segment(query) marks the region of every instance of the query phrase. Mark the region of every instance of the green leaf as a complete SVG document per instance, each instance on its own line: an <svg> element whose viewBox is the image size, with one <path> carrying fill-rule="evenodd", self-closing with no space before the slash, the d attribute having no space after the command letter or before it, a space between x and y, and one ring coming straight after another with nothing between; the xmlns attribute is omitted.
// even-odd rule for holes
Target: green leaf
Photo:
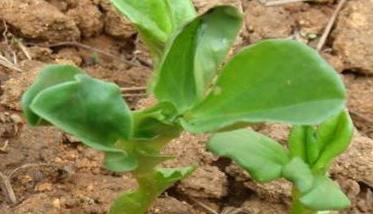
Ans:
<svg viewBox="0 0 373 214"><path fill-rule="evenodd" d="M147 177L145 183L142 184L138 190L131 192L127 192L122 194L115 200L110 209L109 214L135 214L146 213L147 209L150 205L160 194L166 190L176 182L183 179L194 171L194 167L184 167L186 168L164 169L157 169L157 171L149 177Z"/></svg>
<svg viewBox="0 0 373 214"><path fill-rule="evenodd" d="M240 166L247 170L254 179L261 182L266 182L282 177L282 168L289 161L287 152L280 144L265 136L250 130L242 129L235 131L215 134L209 141L207 146L210 151L217 155L231 158L233 160Z"/></svg>
<svg viewBox="0 0 373 214"><path fill-rule="evenodd" d="M284 122L297 125L307 125L318 124L343 109L345 102L345 89L341 80L333 68L324 61L315 50L300 42L289 40L267 40L251 46L241 51L226 65L218 79L214 90L197 106L185 114L183 125L189 131L196 133L216 130L240 122L254 123L259 122Z"/></svg>
<svg viewBox="0 0 373 214"><path fill-rule="evenodd" d="M137 160L136 159L133 155L128 154L124 152L106 152L105 155L104 164L105 168L109 169L109 170L117 172L126 172L131 171L137 168L138 164Z"/></svg>
<svg viewBox="0 0 373 214"><path fill-rule="evenodd" d="M354 126L348 112L344 111L336 116L321 124L318 130L318 139L317 143L321 149L319 157L314 166L314 169L319 170L326 170L329 166L333 160L335 158L342 153L347 149L352 139Z"/></svg>
<svg viewBox="0 0 373 214"><path fill-rule="evenodd" d="M177 115L176 108L170 103L160 103L153 107L140 111L134 113L134 132L132 137L139 140L150 140L159 137L169 136L170 138L174 138L180 133L181 129L174 121Z"/></svg>
<svg viewBox="0 0 373 214"><path fill-rule="evenodd" d="M310 168L301 158L297 157L294 157L283 169L283 177L290 181L294 183L298 190L302 193L304 193L311 189L312 186L314 181L314 177Z"/></svg>
<svg viewBox="0 0 373 214"><path fill-rule="evenodd" d="M325 176L316 176L312 189L307 193L303 195L300 199L301 203L302 203L309 208L322 211L325 210L337 210L346 208L350 206L350 202L346 195L342 192L337 184Z"/></svg>
<svg viewBox="0 0 373 214"><path fill-rule="evenodd" d="M35 126L45 123L40 117L31 110L30 106L35 97L43 90L52 86L66 82L74 80L75 75L83 73L79 68L69 65L48 65L41 70L36 80L30 88L26 91L22 97L22 106L24 114L29 124Z"/></svg>
<svg viewBox="0 0 373 214"><path fill-rule="evenodd" d="M196 16L196 12L192 3L190 0L138 0L135 1L131 0L110 0L114 5L121 12L136 26L142 38L149 48L152 53L158 58L162 55L166 43L172 34L179 28L191 20Z"/></svg>
<svg viewBox="0 0 373 214"><path fill-rule="evenodd" d="M236 8L229 6L219 6L210 10L203 15L198 17L184 27L174 38L167 50L157 72L156 81L153 90L158 99L162 101L168 101L172 103L177 107L180 112L190 107L205 96L207 90L210 86L212 81L237 35L242 23L242 16ZM224 30L221 29L224 25Z"/></svg>
<svg viewBox="0 0 373 214"><path fill-rule="evenodd" d="M183 179L192 173L195 169L195 167L189 166L191 167L175 168L158 168L157 171L156 179L157 183L158 191L161 192L168 188L176 182L181 180Z"/></svg>
<svg viewBox="0 0 373 214"><path fill-rule="evenodd" d="M113 147L118 139L128 139L132 124L131 114L128 107L122 98L120 90L115 84L93 79L86 75L79 74L75 76L75 81L67 82L50 87L40 92L33 100L30 106L31 110L40 117L61 129L75 136L81 140L86 144L96 149L106 151L118 151Z"/></svg>

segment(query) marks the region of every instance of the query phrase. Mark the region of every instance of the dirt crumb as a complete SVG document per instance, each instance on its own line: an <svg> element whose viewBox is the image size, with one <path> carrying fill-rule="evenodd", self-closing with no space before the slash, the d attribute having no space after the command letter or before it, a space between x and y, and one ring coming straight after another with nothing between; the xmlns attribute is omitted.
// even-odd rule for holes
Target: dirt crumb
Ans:
<svg viewBox="0 0 373 214"><path fill-rule="evenodd" d="M198 168L197 168L195 172L184 180L182 180L178 188L182 193L193 197L200 198L213 198L218 199L223 197L227 195L228 187L227 188L228 183L227 178L224 173L220 171L217 167L211 166L203 166Z"/></svg>
<svg viewBox="0 0 373 214"><path fill-rule="evenodd" d="M100 2L100 6L102 7L105 14L104 23L105 21L105 28L104 26L105 33L118 39L122 39L126 40L136 34L135 28L133 26L117 9L112 6L109 0L101 0Z"/></svg>
<svg viewBox="0 0 373 214"><path fill-rule="evenodd" d="M1 87L3 91L3 95L0 98L0 103L9 108L16 110L21 111L20 99L25 90L31 85L42 67L44 66L44 63L37 61L23 61L21 67L24 72L20 73L16 73L13 77L6 81Z"/></svg>
<svg viewBox="0 0 373 214"><path fill-rule="evenodd" d="M205 12L209 9L217 5L232 5L238 8L242 11L242 2L239 0L193 0L193 2L199 13L201 14Z"/></svg>
<svg viewBox="0 0 373 214"><path fill-rule="evenodd" d="M344 153L336 160L331 169L331 174L336 174L336 176L343 176L354 180L358 182L362 182L369 186L373 189L373 140L367 137L362 136L358 133L356 133L348 150Z"/></svg>
<svg viewBox="0 0 373 214"><path fill-rule="evenodd" d="M66 47L68 48L64 48L60 49L56 55L54 55L55 60L57 61L61 61L65 60L73 62L73 64L77 66L81 66L83 62L83 60L81 56L78 51L74 48Z"/></svg>
<svg viewBox="0 0 373 214"><path fill-rule="evenodd" d="M54 42L74 40L78 40L80 37L80 32L74 20L65 15L56 8L43 0L2 0L0 3L0 18L13 27L25 38Z"/></svg>
<svg viewBox="0 0 373 214"><path fill-rule="evenodd" d="M353 75L344 75L345 82L348 90L349 99L348 100L348 106L349 108L356 127L363 133L373 138L373 77L361 77Z"/></svg>
<svg viewBox="0 0 373 214"><path fill-rule="evenodd" d="M164 197L166 198L161 198L157 199L155 203L149 212L149 214L196 214L196 213L191 205L185 202L180 201L172 197Z"/></svg>
<svg viewBox="0 0 373 214"><path fill-rule="evenodd" d="M89 0L85 0L83 1L79 1L76 7L71 9L67 12L67 15L71 17L75 22L79 28L83 37L91 37L99 34L103 31L104 25L103 18L104 20L103 15L99 10L96 5L95 5Z"/></svg>
<svg viewBox="0 0 373 214"><path fill-rule="evenodd" d="M373 15L371 11L373 10L373 0L356 0L354 1L348 1L345 7L341 13L333 36L335 37L334 44L334 48L338 54L343 58L346 68L347 69L369 74L373 74L373 53L373 44L371 41L373 34L373 28L370 26L373 21Z"/></svg>
<svg viewBox="0 0 373 214"><path fill-rule="evenodd" d="M204 143L207 139L207 135L200 135L196 136L188 133L183 133L179 138L168 144L164 150L164 154L171 154L176 158L163 163L163 166L168 167L178 167L183 166L196 165L211 164L216 158L210 153L206 151Z"/></svg>
<svg viewBox="0 0 373 214"><path fill-rule="evenodd" d="M288 213L288 210L289 208L283 204L279 203L273 203L265 201L262 200L257 198L258 199L249 200L244 203L240 209L241 210L245 211L246 213L255 214L284 214Z"/></svg>
<svg viewBox="0 0 373 214"><path fill-rule="evenodd" d="M246 27L248 31L250 43L253 43L263 39L276 38L285 38L289 37L292 33L292 28L295 24L295 20L291 17L289 12L282 7L267 7L257 1L251 1L247 3L245 15L245 19Z"/></svg>

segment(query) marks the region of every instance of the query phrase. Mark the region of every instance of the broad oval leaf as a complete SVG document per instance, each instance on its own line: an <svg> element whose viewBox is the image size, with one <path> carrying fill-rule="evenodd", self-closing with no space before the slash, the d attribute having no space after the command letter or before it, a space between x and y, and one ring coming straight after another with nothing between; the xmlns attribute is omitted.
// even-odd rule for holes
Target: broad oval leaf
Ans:
<svg viewBox="0 0 373 214"><path fill-rule="evenodd" d="M138 0L111 0L118 10L124 14L137 28L142 38L154 55L159 58L162 54L166 43L172 34L179 28L194 18L196 14L195 8L190 0Z"/></svg>
<svg viewBox="0 0 373 214"><path fill-rule="evenodd" d="M207 90L210 86L212 80L235 39L241 26L242 16L236 8L229 6L219 6L210 10L203 15L198 17L184 27L174 38L171 42L160 64L153 89L154 93L159 100L164 101L168 101L174 104L180 113L190 107L205 96ZM224 25L224 30L221 29Z"/></svg>
<svg viewBox="0 0 373 214"><path fill-rule="evenodd" d="M61 129L75 136L81 140L86 144L96 149L106 151L118 151L113 147L118 139L128 139L132 124L131 114L128 107L122 98L119 87L114 84L98 80L93 79L86 75L79 74L75 76L75 81L67 82L50 87L43 90L34 98L30 106L31 110L40 117Z"/></svg>
<svg viewBox="0 0 373 214"><path fill-rule="evenodd" d="M31 110L30 106L35 97L43 90L49 87L66 82L70 81L74 81L75 75L83 73L79 68L69 65L48 65L41 70L36 80L30 88L26 91L22 97L22 106L24 114L29 124L35 126L43 124L43 119L41 118Z"/></svg>
<svg viewBox="0 0 373 214"><path fill-rule="evenodd" d="M350 206L350 202L346 195L341 191L337 184L325 176L317 176L314 181L313 186L309 192L303 195L300 199L301 203L305 205L305 206L314 210L321 211L334 210L338 210L346 208Z"/></svg>
<svg viewBox="0 0 373 214"><path fill-rule="evenodd" d="M207 98L185 115L183 122L184 127L191 132L200 132L213 131L238 122L246 122L250 123L261 122L284 122L292 124L305 125L318 124L343 109L345 102L345 89L341 80L333 68L324 61L315 50L300 42L289 40L267 40L251 46L241 51L226 65L218 79L215 89L209 94Z"/></svg>
<svg viewBox="0 0 373 214"><path fill-rule="evenodd" d="M235 131L215 134L209 141L207 146L210 151L217 155L231 158L233 160L240 166L247 170L254 179L261 182L267 182L282 177L282 170L289 160L287 151L277 142L265 136L250 130L243 129Z"/></svg>

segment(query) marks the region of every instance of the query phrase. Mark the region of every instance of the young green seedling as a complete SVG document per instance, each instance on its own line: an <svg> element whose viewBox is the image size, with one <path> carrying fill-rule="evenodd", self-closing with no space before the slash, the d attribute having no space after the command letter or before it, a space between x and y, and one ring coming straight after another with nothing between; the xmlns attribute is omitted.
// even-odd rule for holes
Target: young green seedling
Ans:
<svg viewBox="0 0 373 214"><path fill-rule="evenodd" d="M51 124L75 136L87 145L105 153L104 165L107 169L119 172L131 172L140 184L137 190L123 193L114 202L110 210L111 214L144 214L154 200L166 189L192 172L195 167L188 167L173 169L159 167L160 163L172 157L161 155L162 148L184 130L194 133L214 132L224 129L232 129L255 122L280 121L296 124L312 125L320 122L344 108L345 92L342 82L331 67L313 50L305 45L292 40L272 40L264 41L244 49L223 66L223 62L241 27L242 16L233 6L216 6L198 18L189 1L155 0L145 0L139 1L119 0L114 2L137 27L143 39L153 54L155 74L149 91L154 94L158 101L155 105L138 111L131 111L121 96L120 89L114 84L92 78L76 67L65 65L52 65L43 69L35 83L25 93L22 100L23 108L28 122L34 126Z"/></svg>
<svg viewBox="0 0 373 214"><path fill-rule="evenodd" d="M240 166L249 172L253 179L260 182L268 182L280 178L284 178L292 182L294 186L292 191L293 203L290 214L312 214L320 211L339 210L347 207L351 204L348 199L339 188L328 176L328 170L333 160L347 149L351 139L353 131L353 127L352 122L347 112L343 112L316 126L294 126L290 134L288 141L288 149L284 148L280 144L269 138L251 130L239 130L217 134L210 139L208 146L209 150L218 155L225 156L232 159Z"/></svg>

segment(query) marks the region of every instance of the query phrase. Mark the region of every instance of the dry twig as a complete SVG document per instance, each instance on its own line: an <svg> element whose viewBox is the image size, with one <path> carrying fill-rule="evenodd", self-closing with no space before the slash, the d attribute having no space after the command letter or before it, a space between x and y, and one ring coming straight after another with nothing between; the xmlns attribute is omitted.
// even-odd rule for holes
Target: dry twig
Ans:
<svg viewBox="0 0 373 214"><path fill-rule="evenodd" d="M145 97L148 95L146 94L143 93L139 94L125 94L122 96L126 98L139 97Z"/></svg>
<svg viewBox="0 0 373 214"><path fill-rule="evenodd" d="M17 199L13 189L10 181L10 177L8 176L7 176L1 172L0 173L0 177L2 181L1 185L0 186L3 191L5 196L12 204L16 204L17 203Z"/></svg>
<svg viewBox="0 0 373 214"><path fill-rule="evenodd" d="M217 214L219 213L207 205L191 197L188 198L191 200L199 206L208 212L212 214Z"/></svg>
<svg viewBox="0 0 373 214"><path fill-rule="evenodd" d="M128 92L141 91L145 91L148 89L145 87L130 87L126 88L121 88L121 92Z"/></svg>
<svg viewBox="0 0 373 214"><path fill-rule="evenodd" d="M9 51L12 52L12 58L13 62L12 63L10 59L7 59L11 57L9 56L8 58L2 55L1 51L0 53L0 65L1 65L9 69L14 70L19 72L23 71L18 67L18 60L15 52L13 51ZM8 45L9 44L8 35L8 27L5 21L3 19L4 30L2 34L3 40L4 38L4 43Z"/></svg>
<svg viewBox="0 0 373 214"><path fill-rule="evenodd" d="M20 72L22 72L22 69L21 69L15 64L2 55L1 54L0 52L0 65L1 65L9 69L14 70ZM16 59L15 61L17 62Z"/></svg>
<svg viewBox="0 0 373 214"><path fill-rule="evenodd" d="M354 111L351 110L349 111L351 115L365 121L365 122L370 123L373 127L373 120L367 117L366 116Z"/></svg>
<svg viewBox="0 0 373 214"><path fill-rule="evenodd" d="M269 0L271 1L267 0L260 0L260 2L264 4L266 6L276 6L286 4L299 2L314 1L316 0Z"/></svg>
<svg viewBox="0 0 373 214"><path fill-rule="evenodd" d="M28 51L26 46L20 41L22 40L16 39L15 40L16 42L21 51L22 51L28 60L32 60L32 58Z"/></svg>
<svg viewBox="0 0 373 214"><path fill-rule="evenodd" d="M339 13L343 7L347 0L340 0L335 11L334 12L327 25L324 31L316 48L316 50L321 51L324 45L327 40L332 29L335 23L336 19L337 18Z"/></svg>
<svg viewBox="0 0 373 214"><path fill-rule="evenodd" d="M32 167L47 166L51 167L55 167L55 165L49 164L37 163L39 164L26 164L19 167L13 170L7 175L6 175L1 172L0 173L0 181L2 181L0 184L0 186L3 191L5 196L12 204L16 204L17 203L17 199L12 186L11 184L11 180L14 175L21 170Z"/></svg>
<svg viewBox="0 0 373 214"><path fill-rule="evenodd" d="M7 149L9 142L7 139L4 143L4 145L0 148L0 152L7 153Z"/></svg>

